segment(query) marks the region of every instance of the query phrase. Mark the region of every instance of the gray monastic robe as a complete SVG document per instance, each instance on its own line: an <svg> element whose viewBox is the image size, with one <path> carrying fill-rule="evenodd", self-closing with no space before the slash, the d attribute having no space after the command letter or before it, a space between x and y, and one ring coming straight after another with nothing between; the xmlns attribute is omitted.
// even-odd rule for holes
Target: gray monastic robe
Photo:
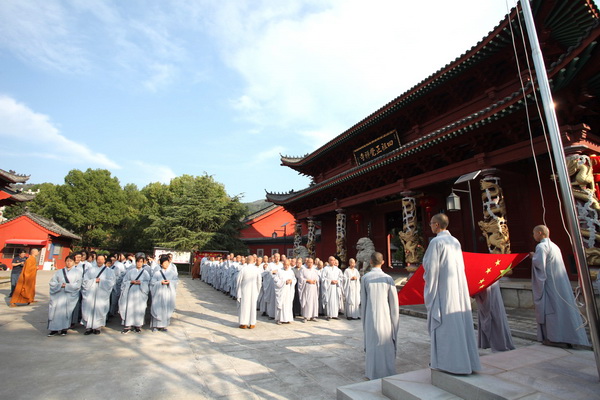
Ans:
<svg viewBox="0 0 600 400"><path fill-rule="evenodd" d="M292 322L294 317L293 312L293 304L295 293L296 278L293 271L289 269L279 269L276 275L273 276L274 286L276 294L276 302L275 319L280 322ZM286 283L288 280L292 280L290 284Z"/></svg>
<svg viewBox="0 0 600 400"><path fill-rule="evenodd" d="M363 323L365 358L365 374L370 379L377 379L395 374L396 345L399 326L399 307L397 290L393 279L379 268L374 268L363 276L361 287L361 314Z"/></svg>
<svg viewBox="0 0 600 400"><path fill-rule="evenodd" d="M81 289L79 293L79 298L77 303L74 309L72 319L72 326L80 322L82 317L82 313L81 311L83 295ZM75 268L79 269L81 271L82 279L88 269L92 267L91 263L84 261L80 261Z"/></svg>
<svg viewBox="0 0 600 400"><path fill-rule="evenodd" d="M238 303L239 319L239 325L246 325L244 326L256 325L256 316L257 312L256 307L258 295L262 285L261 274L262 269L256 266L253 264L245 264L240 271L237 278L237 291L236 296Z"/></svg>
<svg viewBox="0 0 600 400"><path fill-rule="evenodd" d="M279 270L283 269L283 265L280 261L279 263L269 263L267 269L271 272L270 279L270 286L269 290L264 293L268 294L267 303L267 313L270 318L276 318L276 301L277 303L276 294L276 290L274 280L276 274Z"/></svg>
<svg viewBox="0 0 600 400"><path fill-rule="evenodd" d="M70 327L72 319L73 311L78 303L82 281L81 269L74 267L69 270L65 267L64 269L57 270L49 282L50 290L50 296L48 320L48 329L52 331L66 330ZM65 281L65 273L69 282ZM64 288L62 286L63 282L66 284Z"/></svg>
<svg viewBox="0 0 600 400"><path fill-rule="evenodd" d="M474 330L469 293L465 272L464 262L460 243L446 230L439 233L430 243L425 253L423 261L425 286L424 291L425 304L428 312L427 322L431 340L431 356L430 367L457 374L468 374L481 369Z"/></svg>
<svg viewBox="0 0 600 400"><path fill-rule="evenodd" d="M162 269L156 271L150 280L150 291L152 298L152 305L150 309L150 313L152 317L150 324L150 328L166 328L171 322L171 317L175 309L175 304L177 285L180 281L176 271L169 266L166 270ZM169 285L163 285L162 282L165 278L169 281Z"/></svg>
<svg viewBox="0 0 600 400"><path fill-rule="evenodd" d="M509 325L500 289L499 282L496 282L489 287L475 295L478 307L478 342L479 348L485 349L490 348L495 352L506 351L515 349L512 339L511 331Z"/></svg>
<svg viewBox="0 0 600 400"><path fill-rule="evenodd" d="M543 238L537 246L532 261L532 287L536 312L536 318L538 325L538 340L542 341L547 339L553 342L568 343L578 345L590 345L583 324L582 319L576 304L571 285L568 278L560 249L548 238Z"/></svg>
<svg viewBox="0 0 600 400"><path fill-rule="evenodd" d="M303 268L300 273L300 280L298 284L299 294L300 292L301 314L305 319L317 318L319 311L319 288L320 286L319 275L315 268ZM307 282L308 280L315 281L315 283L311 284Z"/></svg>
<svg viewBox="0 0 600 400"><path fill-rule="evenodd" d="M139 270L136 268L128 270L126 274L122 277L122 282L120 291L121 295L118 303L119 307L119 312L122 319L122 325L128 327L132 326L137 327L141 327L144 323L144 319L146 311L148 299L150 276L147 270L143 269ZM141 283L137 286L130 282L134 280L140 280Z"/></svg>
<svg viewBox="0 0 600 400"><path fill-rule="evenodd" d="M361 288L360 279L360 274L357 268L347 268L344 272L344 290L346 310L346 317L351 318L356 318L360 317ZM353 277L357 278L354 280L350 279Z"/></svg>
<svg viewBox="0 0 600 400"><path fill-rule="evenodd" d="M337 318L340 310L340 298L342 294L343 274L341 270L336 266L328 266L323 269L321 275L322 296L322 300L324 307L326 316L332 318ZM332 281L337 281L337 283L333 285Z"/></svg>
<svg viewBox="0 0 600 400"><path fill-rule="evenodd" d="M110 304L110 297L112 289L116 282L116 278L114 272L109 268L104 266L100 267L96 266L91 266L86 272L83 278L82 289L83 300L82 301L82 319L81 323L88 329L98 329L106 325L106 319ZM104 272L100 275L100 282L96 282L96 278L104 268Z"/></svg>
<svg viewBox="0 0 600 400"><path fill-rule="evenodd" d="M165 270L162 269L155 272L150 282L150 290L152 298L151 311L151 328L165 328L169 326L171 317L175 309L176 297L176 290L178 283L178 273L170 267ZM162 282L165 278L171 282L167 285L163 285Z"/></svg>
<svg viewBox="0 0 600 400"><path fill-rule="evenodd" d="M109 315L113 316L117 314L119 305L119 299L121 292L121 285L123 277L125 273L125 266L121 262L117 261L110 267L115 274L116 282L111 293Z"/></svg>

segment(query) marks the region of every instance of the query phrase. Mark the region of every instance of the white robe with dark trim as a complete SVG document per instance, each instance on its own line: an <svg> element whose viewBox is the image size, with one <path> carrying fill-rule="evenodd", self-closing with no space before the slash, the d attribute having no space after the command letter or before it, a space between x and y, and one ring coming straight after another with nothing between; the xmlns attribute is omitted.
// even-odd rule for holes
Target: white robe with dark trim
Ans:
<svg viewBox="0 0 600 400"><path fill-rule="evenodd" d="M170 324L170 320L175 309L176 301L176 290L179 279L176 271L170 267L166 270L162 269L155 272L150 282L150 290L152 299L151 310L151 328L167 328ZM164 279L161 270L167 280L171 282L167 285L163 285L162 282Z"/></svg>
<svg viewBox="0 0 600 400"><path fill-rule="evenodd" d="M82 319L81 323L88 329L98 329L106 325L106 319L110 304L110 297L112 289L116 282L116 277L113 271L107 267L92 266L86 272L83 278L82 291L83 300L82 301ZM102 268L106 268L100 277L100 282L95 281Z"/></svg>
<svg viewBox="0 0 600 400"><path fill-rule="evenodd" d="M143 269L139 270L137 268L128 270L122 279L121 290L121 295L119 299L119 312L121 316L123 326L128 326L141 327L144 323L144 319L147 307L149 290L150 276L147 270ZM131 284L132 280L138 280L141 282L139 285Z"/></svg>
<svg viewBox="0 0 600 400"><path fill-rule="evenodd" d="M70 327L72 318L73 311L78 303L82 282L82 274L80 269L74 267L69 270L65 268L57 270L49 282L50 290L50 296L48 320L48 329L52 331L66 330ZM66 273L69 283L66 282L64 275ZM66 284L64 288L62 286L63 282Z"/></svg>

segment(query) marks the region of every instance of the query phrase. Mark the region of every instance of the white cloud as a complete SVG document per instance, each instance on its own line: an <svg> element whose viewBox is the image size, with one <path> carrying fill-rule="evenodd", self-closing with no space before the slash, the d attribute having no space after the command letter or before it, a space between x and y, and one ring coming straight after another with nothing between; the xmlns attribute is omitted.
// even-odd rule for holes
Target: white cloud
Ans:
<svg viewBox="0 0 600 400"><path fill-rule="evenodd" d="M296 1L266 2L258 2L251 8L247 2L228 2L215 10L216 22L215 31L222 45L222 56L227 63L244 77L246 86L233 103L251 121L265 126L292 127L309 138L320 137L333 137L342 131L324 131L341 126L348 127L393 99L457 57L484 37L505 16L506 8L504 1L492 6L479 0L411 2L372 0L367 7L362 0L333 0L317 5L305 2L301 8Z"/></svg>
<svg viewBox="0 0 600 400"><path fill-rule="evenodd" d="M285 151L285 147L278 145L254 155L248 163L249 166L256 166L262 164L267 164L272 165L274 161L279 160L281 154Z"/></svg>
<svg viewBox="0 0 600 400"><path fill-rule="evenodd" d="M0 95L0 133L0 137L21 141L23 146L32 156L42 148L49 158L60 156L65 162L82 163L89 165L117 169L121 167L111 160L104 154L93 151L83 144L78 143L62 135L57 127L52 123L47 115L36 113L25 105L6 95Z"/></svg>
<svg viewBox="0 0 600 400"><path fill-rule="evenodd" d="M168 166L152 163L152 164L137 160L132 162L133 168L129 169L128 174L130 178L127 182L134 182L141 187L153 182L158 182L168 184L171 180L177 176L173 170Z"/></svg>
<svg viewBox="0 0 600 400"><path fill-rule="evenodd" d="M152 75L149 79L143 82L143 86L147 88L150 91L155 92L164 87L169 85L174 78L175 74L175 69L173 65L165 64L155 64L150 67L150 71Z"/></svg>
<svg viewBox="0 0 600 400"><path fill-rule="evenodd" d="M70 31L67 10L60 2L52 1L8 1L0 1L0 46L8 49L15 53L19 58L37 66L66 73L87 71L90 67L86 52L77 41L79 36Z"/></svg>

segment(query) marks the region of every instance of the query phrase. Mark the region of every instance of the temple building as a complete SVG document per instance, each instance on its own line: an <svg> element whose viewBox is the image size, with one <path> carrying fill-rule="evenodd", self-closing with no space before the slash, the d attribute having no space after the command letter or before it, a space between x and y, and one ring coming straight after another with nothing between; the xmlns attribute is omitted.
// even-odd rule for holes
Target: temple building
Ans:
<svg viewBox="0 0 600 400"><path fill-rule="evenodd" d="M17 174L13 171L7 171L0 169L0 207L10 206L17 203L29 201L33 199L33 196L15 191L12 187L12 185L27 182L31 176Z"/></svg>
<svg viewBox="0 0 600 400"><path fill-rule="evenodd" d="M281 156L281 164L312 179L309 187L287 193L267 193L267 200L284 207L305 229L300 235L308 237L307 248L314 253L314 230L317 223L321 229L320 258L337 253L343 261L355 256L358 239L369 238L377 250L387 255L388 266L395 260L418 266L428 242L433 236L428 225L431 215L445 211L450 217L449 231L462 243L464 251L501 253L533 251L532 227L544 223L550 228L552 240L561 247L571 278L576 276L571 246L561 218L561 208L552 165L542 108L521 11L519 7L514 9L477 44L441 69L309 154L299 157ZM589 265L600 267L600 226L597 182L600 178L600 85L599 12L594 2L587 0L533 1L532 6L551 87L581 226ZM513 278L530 277L530 263L527 259L514 270Z"/></svg>

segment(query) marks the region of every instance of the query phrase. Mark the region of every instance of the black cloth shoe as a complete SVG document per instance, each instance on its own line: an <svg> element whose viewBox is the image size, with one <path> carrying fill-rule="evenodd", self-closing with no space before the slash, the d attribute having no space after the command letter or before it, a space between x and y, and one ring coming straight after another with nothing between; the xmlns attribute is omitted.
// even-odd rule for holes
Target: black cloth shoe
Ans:
<svg viewBox="0 0 600 400"><path fill-rule="evenodd" d="M93 330L91 329L86 329L84 333L84 335L89 335L93 333Z"/></svg>
<svg viewBox="0 0 600 400"><path fill-rule="evenodd" d="M47 336L50 337L52 337L58 335L58 331L50 331Z"/></svg>
<svg viewBox="0 0 600 400"><path fill-rule="evenodd" d="M62 336L66 336L67 334L67 330L65 329L63 330L61 330L60 335Z"/></svg>
<svg viewBox="0 0 600 400"><path fill-rule="evenodd" d="M96 336L97 335L101 334L101 330L99 329L94 329L93 332Z"/></svg>
<svg viewBox="0 0 600 400"><path fill-rule="evenodd" d="M135 332L137 333L141 333L141 328L139 327L134 327Z"/></svg>
<svg viewBox="0 0 600 400"><path fill-rule="evenodd" d="M122 330L121 333L124 334L128 334L131 330L132 329L126 328Z"/></svg>

